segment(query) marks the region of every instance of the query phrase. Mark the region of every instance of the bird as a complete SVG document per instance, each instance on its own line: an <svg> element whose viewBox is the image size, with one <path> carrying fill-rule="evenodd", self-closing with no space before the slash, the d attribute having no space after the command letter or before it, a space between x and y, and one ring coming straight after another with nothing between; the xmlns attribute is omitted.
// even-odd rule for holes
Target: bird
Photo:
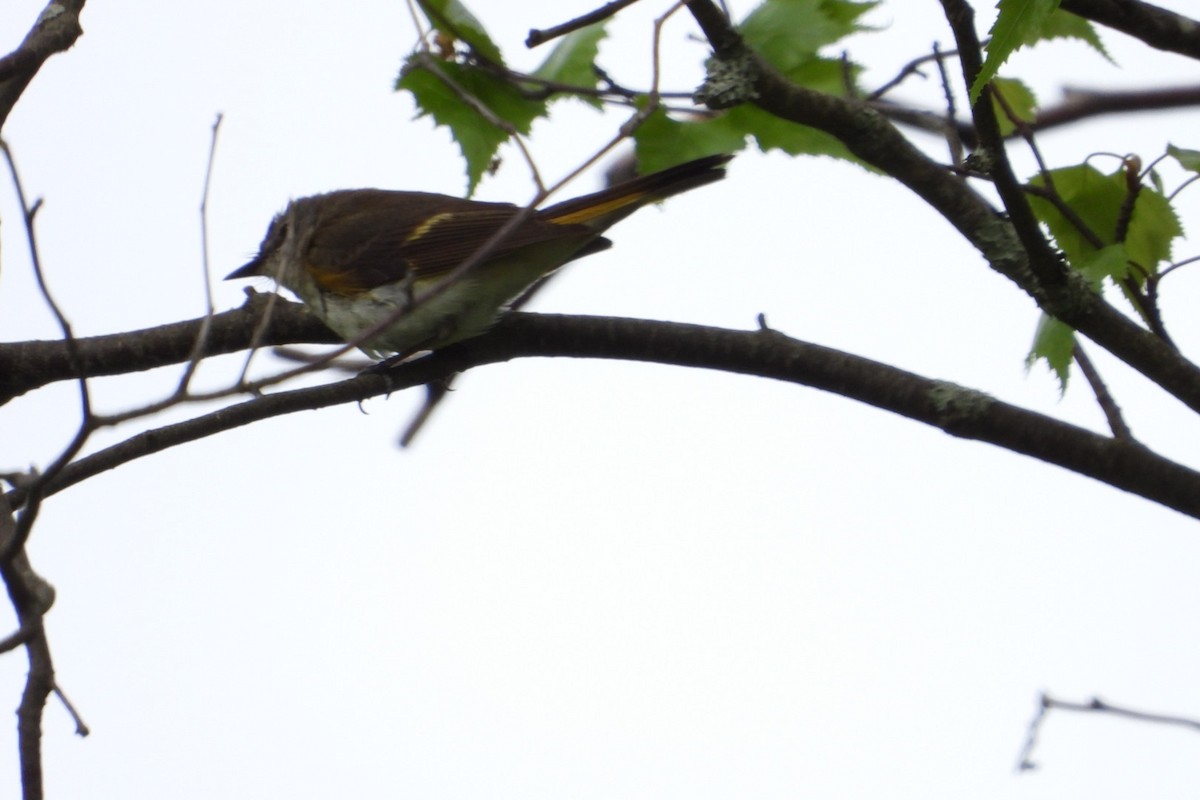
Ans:
<svg viewBox="0 0 1200 800"><path fill-rule="evenodd" d="M568 262L609 248L613 243L603 235L609 227L644 206L722 179L732 155L718 154L692 160L588 194L529 212L516 204L479 201L434 193L371 189L340 190L293 200L272 221L255 257L227 276L227 280L266 276L296 295L327 327L374 359L403 357L440 348L485 332L512 302L540 280ZM491 240L481 260L465 271L458 268Z"/></svg>

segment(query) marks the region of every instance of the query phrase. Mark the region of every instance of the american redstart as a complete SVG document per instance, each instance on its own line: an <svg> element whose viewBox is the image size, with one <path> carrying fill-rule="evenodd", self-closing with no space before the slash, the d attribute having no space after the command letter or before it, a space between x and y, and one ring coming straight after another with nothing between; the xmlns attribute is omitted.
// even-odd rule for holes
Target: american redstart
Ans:
<svg viewBox="0 0 1200 800"><path fill-rule="evenodd" d="M294 200L273 220L255 258L226 279L267 276L293 292L332 330L349 342L390 318L395 321L359 345L368 355L407 354L439 347L484 332L505 306L541 278L568 262L612 246L602 232L640 207L724 178L728 154L698 159L533 212L515 226L476 267L445 286L444 279L523 210L512 204L474 201L439 194L369 189L337 191Z"/></svg>

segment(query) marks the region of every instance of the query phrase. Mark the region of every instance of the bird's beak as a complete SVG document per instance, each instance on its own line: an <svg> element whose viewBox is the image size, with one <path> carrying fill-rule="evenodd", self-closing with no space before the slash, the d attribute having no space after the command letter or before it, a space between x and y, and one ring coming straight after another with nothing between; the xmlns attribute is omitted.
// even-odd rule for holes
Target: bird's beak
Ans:
<svg viewBox="0 0 1200 800"><path fill-rule="evenodd" d="M231 280L247 278L262 275L263 258L261 254L243 266L226 276L224 280Z"/></svg>

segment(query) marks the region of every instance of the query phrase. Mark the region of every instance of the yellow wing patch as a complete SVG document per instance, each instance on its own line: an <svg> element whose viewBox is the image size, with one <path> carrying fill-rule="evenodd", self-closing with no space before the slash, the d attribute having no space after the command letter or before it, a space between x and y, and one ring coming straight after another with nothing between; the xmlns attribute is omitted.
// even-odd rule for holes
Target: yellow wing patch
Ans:
<svg viewBox="0 0 1200 800"><path fill-rule="evenodd" d="M441 222L454 216L453 212L444 212L432 215L415 227L404 240L405 245L415 242L435 228Z"/></svg>

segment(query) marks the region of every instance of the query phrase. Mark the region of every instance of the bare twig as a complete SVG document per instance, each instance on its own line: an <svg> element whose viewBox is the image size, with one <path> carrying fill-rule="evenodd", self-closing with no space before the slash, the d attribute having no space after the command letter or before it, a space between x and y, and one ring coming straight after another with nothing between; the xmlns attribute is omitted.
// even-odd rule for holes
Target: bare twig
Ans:
<svg viewBox="0 0 1200 800"><path fill-rule="evenodd" d="M41 264L34 224L41 200L29 205L11 151L7 143L0 139L0 150L4 155L22 211L25 232L36 282L43 299L56 319L65 340L68 356L79 387L81 414L80 424L73 438L49 467L34 480L18 519L15 533L0 549L0 562L10 563L22 551L39 511L44 486L82 449L93 429L93 414L87 378L80 363L77 344L70 323L50 292Z"/></svg>
<svg viewBox="0 0 1200 800"><path fill-rule="evenodd" d="M946 68L946 56L935 41L933 48L933 54L944 96L946 112L945 121L945 128L951 163L956 167L961 167L963 160L963 143L957 127L953 124L957 114L955 93Z"/></svg>
<svg viewBox="0 0 1200 800"><path fill-rule="evenodd" d="M1174 715L1153 713L1114 705L1095 697L1083 704L1055 699L1044 693L1040 697L1038 710L1029 726L1026 741L1022 748L1018 761L1017 771L1035 770L1038 766L1033 756L1038 737L1051 709L1084 713L1103 713L1134 720L1156 724L1184 727L1200 732L1200 719Z"/></svg>
<svg viewBox="0 0 1200 800"><path fill-rule="evenodd" d="M865 99L869 101L881 100L883 96L896 87L912 75L917 75L924 77L921 67L930 62L939 62L948 57L953 57L957 55L957 50L940 51L935 44L932 52L913 59L903 66L894 76L867 95Z"/></svg>
<svg viewBox="0 0 1200 800"><path fill-rule="evenodd" d="M1133 439L1131 431L1124 419L1120 408L1109 391L1105 383L1081 345L1076 343L1073 352L1073 357L1092 389L1114 436L1119 439Z"/></svg>
<svg viewBox="0 0 1200 800"><path fill-rule="evenodd" d="M1200 180L1200 175L1193 175L1181 182L1181 184L1168 194L1166 198L1169 202L1173 202L1180 193L1189 186Z"/></svg>
<svg viewBox="0 0 1200 800"><path fill-rule="evenodd" d="M1016 771L1028 771L1036 769L1037 765L1032 756L1047 713L1048 703L1048 698L1044 693L1039 699L1038 710L1028 726L1026 739L1021 749L1017 764Z"/></svg>
<svg viewBox="0 0 1200 800"><path fill-rule="evenodd" d="M1100 249L1105 246L1104 242L1098 234L1090 228L1087 224L1071 206L1064 201L1055 188L1052 176L1048 174L1043 176L1046 180L1046 186L1039 186L1028 184L1023 186L1024 193L1041 198L1054 205L1056 210L1072 225L1093 248Z"/></svg>
<svg viewBox="0 0 1200 800"><path fill-rule="evenodd" d="M85 737L90 734L90 730L73 704L56 681L52 690L72 719L76 727L76 734L81 737Z"/></svg>
<svg viewBox="0 0 1200 800"><path fill-rule="evenodd" d="M1124 91L1096 90L1067 87L1063 89L1063 98L1060 102L1038 108L1034 118L1025 122L1032 131L1039 133L1108 114L1130 113L1134 114L1154 110L1200 106L1200 86L1164 87ZM939 113L883 98L878 98L871 101L873 107L890 118L910 127L943 135L946 122ZM971 148L979 147L979 135L973 122L968 120L954 120L952 124L962 141ZM1019 130L1008 131L1004 138L1010 139L1021 135Z"/></svg>
<svg viewBox="0 0 1200 800"><path fill-rule="evenodd" d="M532 48L559 37L611 17L624 8L633 4L636 0L613 0L600 8L564 23L545 29L531 29L525 43L527 47Z"/></svg>
<svg viewBox="0 0 1200 800"><path fill-rule="evenodd" d="M223 116L219 113L213 123L200 207L202 276L205 296L205 314L191 355L186 363L185 368L175 392L175 397L182 397L186 393L204 352L215 308L213 300L211 274L209 259L208 205L214 162L219 131Z"/></svg>
<svg viewBox="0 0 1200 800"><path fill-rule="evenodd" d="M1109 113L1143 113L1147 111L1190 107L1200 104L1200 86L1173 86L1122 91L1097 90L1069 87L1064 88L1062 102L1039 110L1032 124L1035 129L1041 131Z"/></svg>

